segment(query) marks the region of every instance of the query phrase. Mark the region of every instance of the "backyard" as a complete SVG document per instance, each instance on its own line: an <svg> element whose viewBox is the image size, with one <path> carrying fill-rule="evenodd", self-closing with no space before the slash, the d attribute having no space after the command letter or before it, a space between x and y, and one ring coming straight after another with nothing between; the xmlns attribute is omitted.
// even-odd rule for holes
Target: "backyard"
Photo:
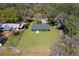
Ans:
<svg viewBox="0 0 79 59"><path fill-rule="evenodd" d="M35 33L35 31L31 31L31 26L32 26L32 24L34 24L34 22L30 23L29 28L25 30L21 37L20 37L20 41L18 42L17 47L22 50L23 52L22 52L22 55L49 55L49 52L50 52L50 43L53 42L53 40L56 40L58 38L58 33L57 30L55 26L51 27L51 30L50 31L42 31L38 33ZM15 38L13 37L13 39L10 39L6 43L5 45L8 46L9 45L10 46L12 43L16 43L17 40L18 39L18 37ZM12 42L12 41L14 41ZM9 44L10 44L10 45Z"/></svg>

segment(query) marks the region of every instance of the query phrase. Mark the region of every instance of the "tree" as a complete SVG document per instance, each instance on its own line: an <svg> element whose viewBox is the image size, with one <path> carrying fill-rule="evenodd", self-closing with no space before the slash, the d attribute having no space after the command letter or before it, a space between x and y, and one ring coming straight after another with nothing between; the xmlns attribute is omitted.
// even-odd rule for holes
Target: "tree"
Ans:
<svg viewBox="0 0 79 59"><path fill-rule="evenodd" d="M69 34L67 35L72 36L78 34L79 30L79 28L78 23L79 25L78 21L79 23L78 17L71 15L70 15L67 20L65 20L64 24L63 22L64 30L65 34Z"/></svg>

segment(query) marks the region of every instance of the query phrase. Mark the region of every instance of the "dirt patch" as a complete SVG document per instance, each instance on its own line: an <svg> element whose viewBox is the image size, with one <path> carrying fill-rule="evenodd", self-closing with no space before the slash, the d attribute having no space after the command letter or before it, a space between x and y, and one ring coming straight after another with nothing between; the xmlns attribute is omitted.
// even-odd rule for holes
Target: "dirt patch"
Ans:
<svg viewBox="0 0 79 59"><path fill-rule="evenodd" d="M6 48L2 46L1 48L0 46L0 55L4 55L6 51Z"/></svg>
<svg viewBox="0 0 79 59"><path fill-rule="evenodd" d="M12 47L14 48L11 48L11 53L20 54L21 52L21 50L16 47Z"/></svg>
<svg viewBox="0 0 79 59"><path fill-rule="evenodd" d="M27 56L48 56L50 51L50 48L47 46L42 46L44 47L34 48L29 48L22 51L23 52L22 55Z"/></svg>

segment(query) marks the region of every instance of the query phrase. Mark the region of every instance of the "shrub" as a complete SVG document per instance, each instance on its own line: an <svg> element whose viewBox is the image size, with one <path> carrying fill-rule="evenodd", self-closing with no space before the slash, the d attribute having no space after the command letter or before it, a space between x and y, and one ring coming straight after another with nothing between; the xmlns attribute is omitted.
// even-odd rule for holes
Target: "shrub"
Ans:
<svg viewBox="0 0 79 59"><path fill-rule="evenodd" d="M42 22L38 20L37 23L37 24L41 24Z"/></svg>
<svg viewBox="0 0 79 59"><path fill-rule="evenodd" d="M51 46L51 49L50 56L79 56L79 34L77 37L77 35L72 37L72 38L67 35L66 34L64 39L60 39L56 41L53 42Z"/></svg>
<svg viewBox="0 0 79 59"><path fill-rule="evenodd" d="M13 33L15 34L13 35L20 35L21 31L17 31Z"/></svg>
<svg viewBox="0 0 79 59"><path fill-rule="evenodd" d="M28 29L29 23L28 22L24 25L25 29Z"/></svg>

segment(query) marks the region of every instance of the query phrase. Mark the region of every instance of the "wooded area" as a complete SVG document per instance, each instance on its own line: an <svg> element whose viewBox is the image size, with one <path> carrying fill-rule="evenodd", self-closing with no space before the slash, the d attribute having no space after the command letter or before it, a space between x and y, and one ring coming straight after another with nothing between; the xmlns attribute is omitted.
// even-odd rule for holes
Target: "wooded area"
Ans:
<svg viewBox="0 0 79 59"><path fill-rule="evenodd" d="M6 22L4 21L9 22L15 22L19 21L23 19L25 19L29 17L32 18L36 17L37 18L42 18L43 16L43 18L47 17L49 21L50 24L53 24L53 22L58 22L56 21L61 20L61 18L64 19L63 17L65 17L66 18L64 23L61 24L64 26L64 32L69 35L71 36L72 35L77 35L75 34L79 33L79 25L78 27L79 23L79 4L0 4L0 21L2 21Z"/></svg>

